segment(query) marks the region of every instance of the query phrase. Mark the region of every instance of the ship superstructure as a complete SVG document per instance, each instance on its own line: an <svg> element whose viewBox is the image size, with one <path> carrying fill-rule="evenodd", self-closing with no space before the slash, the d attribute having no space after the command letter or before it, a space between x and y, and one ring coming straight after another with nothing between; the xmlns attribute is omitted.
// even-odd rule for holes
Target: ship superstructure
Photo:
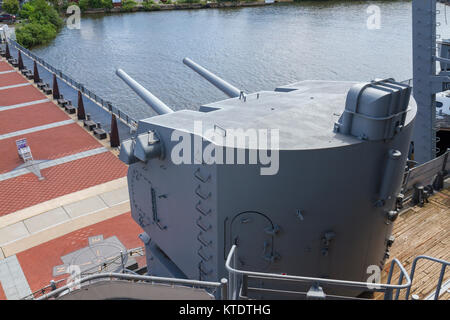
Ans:
<svg viewBox="0 0 450 320"><path fill-rule="evenodd" d="M149 274L212 281L226 276L225 259L232 246L237 244L239 267L245 270L313 277L365 281L367 268L372 265L382 268L388 254L392 223L397 216L396 203L403 175L416 108L407 86L388 79L362 84L347 82L308 81L278 88L273 92L259 92L218 102L201 107L199 111L179 111L139 121L136 139L122 142L121 158L129 165L128 181L133 219L144 229ZM256 147L249 140L253 127L255 132L276 133L280 143L274 148L268 145L274 163L268 165L241 163L238 159L240 151L249 162ZM182 164L174 163L173 158L181 142L172 138L182 133L184 142L190 141ZM208 130L222 138L220 143L205 134ZM202 124L202 131L195 130L195 123ZM236 129L246 133L244 139L238 135ZM202 141L198 148L194 144L195 140ZM321 203L317 198L328 199Z"/></svg>

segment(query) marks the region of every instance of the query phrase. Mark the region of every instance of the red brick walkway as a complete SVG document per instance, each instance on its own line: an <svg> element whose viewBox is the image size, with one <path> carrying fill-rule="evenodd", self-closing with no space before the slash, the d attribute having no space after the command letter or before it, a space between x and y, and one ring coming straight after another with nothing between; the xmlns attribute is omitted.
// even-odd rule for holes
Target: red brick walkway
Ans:
<svg viewBox="0 0 450 320"><path fill-rule="evenodd" d="M84 130L80 128L77 123L71 124L35 132L6 139L0 141L0 152L3 156L0 159L0 173L4 173L12 170L24 162L18 156L15 141L20 138L27 138L28 145L30 146L34 159L39 160L47 160L59 158L84 151L101 147L103 146ZM117 165L121 166L121 163Z"/></svg>
<svg viewBox="0 0 450 320"><path fill-rule="evenodd" d="M47 97L35 87L31 85L20 87L0 90L0 106L9 106L28 102L45 99ZM9 73L4 76L13 75L15 73Z"/></svg>
<svg viewBox="0 0 450 320"><path fill-rule="evenodd" d="M0 74L0 87L8 86L23 83L27 83L27 82L23 77L21 74L15 73L8 73L4 74Z"/></svg>
<svg viewBox="0 0 450 320"><path fill-rule="evenodd" d="M19 108L1 111L0 116L0 135L7 133L25 129L32 127L39 126L51 123L71 119L63 110L54 107L56 106L51 102L46 102L44 103L37 104Z"/></svg>
<svg viewBox="0 0 450 320"><path fill-rule="evenodd" d="M127 173L127 167L111 151L98 154L60 164L41 170L41 174L45 179L40 181L35 175L31 173L11 178L4 178L0 183L0 217L58 197L124 177ZM70 233L57 239L42 243L16 255L33 292L47 285L53 277L53 267L62 264L60 257L87 246L89 237L102 234L106 238L116 236L128 249L143 246L137 235L143 231L133 220L129 212L121 215ZM73 123L6 138L0 139L0 174L6 174L24 162L18 157L15 140L26 137L35 160L59 159L65 156L102 147L101 143L77 123ZM0 135L10 134L23 130L71 119L63 110L51 101L38 104L0 111ZM0 107L8 106L47 99L45 95L32 85L0 90ZM0 87L28 82L18 71L0 75ZM0 60L0 72L14 69L6 63ZM0 285L0 300L6 297ZM137 263L143 263L145 259L139 258ZM55 280L67 277L63 275Z"/></svg>
<svg viewBox="0 0 450 320"><path fill-rule="evenodd" d="M40 170L45 179L41 181L32 173L0 181L0 216L7 214L74 192L126 176L127 168L116 156L109 152L106 152ZM0 140L0 174L8 173L24 163L18 156L15 141L25 137L35 160L52 160L102 147L99 141L78 124L73 123L19 135ZM46 102L12 109L0 111L0 135L14 133L23 130L71 119L59 106L52 102ZM47 99L45 95L32 85L0 90L0 107ZM17 72L12 72L0 75L0 86L8 86L22 82L27 84L27 79ZM0 71L13 69L5 62L0 60Z"/></svg>
<svg viewBox="0 0 450 320"><path fill-rule="evenodd" d="M46 178L41 181L32 173L9 179L0 182L0 216L13 212L68 194L87 188L123 177L127 174L127 168L114 155L108 152L104 152L96 155L73 161L45 169L41 170L41 174Z"/></svg>
<svg viewBox="0 0 450 320"><path fill-rule="evenodd" d="M60 257L87 246L89 237L99 235L103 235L104 239L115 235L127 249L130 249L143 246L142 242L139 240L138 236L142 231L138 225L133 220L129 212L110 219L78 230L56 239L47 242L17 254L18 259L32 291L33 292L38 290L49 284L50 280L58 280L68 277L64 275L57 277L53 277L53 267L63 263ZM146 263L140 259L139 264Z"/></svg>
<svg viewBox="0 0 450 320"><path fill-rule="evenodd" d="M0 61L0 72L11 70L15 69L14 68L10 66L7 62L3 61Z"/></svg>
<svg viewBox="0 0 450 320"><path fill-rule="evenodd" d="M3 290L1 283L0 284L0 300L6 300L6 296Z"/></svg>

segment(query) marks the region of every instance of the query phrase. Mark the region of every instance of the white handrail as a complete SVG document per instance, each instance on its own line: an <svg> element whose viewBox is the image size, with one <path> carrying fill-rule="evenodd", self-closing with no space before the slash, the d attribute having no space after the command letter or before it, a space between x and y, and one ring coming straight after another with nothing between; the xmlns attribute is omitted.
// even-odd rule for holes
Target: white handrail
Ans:
<svg viewBox="0 0 450 320"><path fill-rule="evenodd" d="M165 283L176 284L181 284L193 286L206 287L221 288L226 290L227 281L215 282L211 282L195 280L174 278L159 277L117 273L102 273L98 274L95 274L75 281L71 284L66 285L49 293L37 298L37 300L45 300L57 296L67 290L69 290L75 286L79 285L82 283L94 280L107 278L111 280L113 278L125 280L133 280L149 282Z"/></svg>

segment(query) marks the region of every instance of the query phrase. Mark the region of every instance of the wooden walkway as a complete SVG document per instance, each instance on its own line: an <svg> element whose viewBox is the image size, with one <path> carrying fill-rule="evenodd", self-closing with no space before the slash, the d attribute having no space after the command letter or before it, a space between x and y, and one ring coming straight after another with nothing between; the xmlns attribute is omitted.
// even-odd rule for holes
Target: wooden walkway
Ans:
<svg viewBox="0 0 450 320"><path fill-rule="evenodd" d="M395 222L393 232L395 237L395 241L391 249L390 255L391 259L396 258L403 264L407 272L410 273L414 258L420 255L426 255L443 260L450 261L450 185L446 183L446 188L440 192L436 192L423 207L414 206L408 209L402 214L398 218ZM438 281L441 268L440 264L426 260L421 260L417 264L411 290L410 300L413 294L417 294L420 300L424 299L434 292L436 285ZM389 260L382 275L382 282L386 283L387 275L391 260ZM448 291L440 296L439 300L450 300L450 292ZM450 279L450 267L447 268L443 283ZM394 273L392 284L398 283L399 271ZM403 291L398 298L404 299L406 290ZM375 299L382 299L382 295L376 294Z"/></svg>

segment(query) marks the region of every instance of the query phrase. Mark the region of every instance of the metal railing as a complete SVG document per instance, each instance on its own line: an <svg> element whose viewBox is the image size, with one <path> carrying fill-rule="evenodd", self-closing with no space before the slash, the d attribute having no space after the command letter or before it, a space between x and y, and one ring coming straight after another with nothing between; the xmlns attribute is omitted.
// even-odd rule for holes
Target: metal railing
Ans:
<svg viewBox="0 0 450 320"><path fill-rule="evenodd" d="M114 115L130 127L135 128L137 127L137 121L126 113L122 111L118 108L113 106L111 102L107 101L88 89L82 84L76 81L69 76L64 73L60 70L54 67L41 58L36 55L29 50L25 48L12 39L7 40L18 50L19 50L30 58L34 60L50 72L56 74L56 76L75 89L78 90L88 98L106 111Z"/></svg>
<svg viewBox="0 0 450 320"><path fill-rule="evenodd" d="M194 288L211 288L220 289L219 294L219 299L225 299L228 295L228 279L223 279L219 282L210 282L195 280L171 278L138 275L118 273L103 273L89 276L75 281L71 284L66 285L40 297L36 300L44 300L52 298L57 298L59 295L71 290L76 286L83 284L81 283L91 282L94 280L102 280L106 279L112 281L115 279L120 280L139 281L144 282L157 283L175 285L182 285Z"/></svg>
<svg viewBox="0 0 450 320"><path fill-rule="evenodd" d="M403 266L397 259L393 259L391 263L386 283L376 283L309 277L275 274L240 270L236 269L237 257L237 246L233 245L228 255L225 266L229 273L229 279L222 278L220 282L213 282L185 279L170 278L121 273L95 273L66 285L58 287L64 280L60 280L45 288L40 290L41 296L36 299L41 300L56 298L71 291L82 284L105 279L112 281L119 280L137 281L175 285L186 285L193 288L201 288L205 289L212 288L221 291L216 293L218 298L223 300L227 299L232 300L236 300L242 298L247 298L248 291L277 293L300 294L307 296L307 292L281 290L262 288L248 288L248 279L264 279L305 283L317 288L323 285L332 285L347 289L355 288L362 289L367 292L383 292L385 300L399 300L401 290L406 289L405 300L409 299L412 284L417 264L418 261L423 259L442 264L441 270L434 296L435 301L439 298L446 268L450 262L427 256L419 256L415 258L413 262L410 277ZM398 266L400 272L397 285L391 284L395 266ZM323 296L335 299L347 299L368 300L366 299L347 296L329 295ZM53 290L47 294L45 289ZM403 283L405 279L407 283Z"/></svg>
<svg viewBox="0 0 450 320"><path fill-rule="evenodd" d="M137 247L139 248L134 248L126 251L125 253L121 251L120 254L119 254L112 258L106 263L106 262L98 266L95 266L88 269L81 273L82 276L86 276L95 274L101 272L105 272L111 265L115 264L119 264L122 271L122 272L126 272L129 270L127 270L124 262L125 260L125 256L133 257L136 256L144 256L145 254L145 248L143 247Z"/></svg>
<svg viewBox="0 0 450 320"><path fill-rule="evenodd" d="M404 202L412 198L411 192L418 184L425 186L430 185L434 185L435 179L440 175L440 179L446 179L450 171L450 150L448 150L443 154L436 158L418 166L412 168L406 171L405 174L402 186L402 193L405 194Z"/></svg>
<svg viewBox="0 0 450 320"><path fill-rule="evenodd" d="M63 279L56 281L24 298L25 299L31 299L42 300L56 297L63 293L70 291L75 287L83 283L106 279L113 281L114 279L119 280L139 281L156 283L186 285L197 288L220 288L219 298L224 299L228 296L228 279L223 279L219 282L210 282L185 279L170 278L149 276L139 275L125 268L124 262L124 255L121 251L121 253L100 266L102 270L99 270L99 266L95 266L86 270L79 275L80 279L69 284L63 285L63 283L67 281L67 279ZM104 272L107 268L118 261L122 264L121 268L123 273L113 272L108 273ZM145 255L144 247L138 247L127 251L126 254L131 257L136 255L141 256Z"/></svg>
<svg viewBox="0 0 450 320"><path fill-rule="evenodd" d="M145 251L144 247L138 247L126 251L126 253L122 252L114 257L113 257L106 262L102 264L94 266L83 271L80 275L80 277L85 277L100 273L105 273L111 265L116 264L120 261L120 269L125 273L131 273L136 274L132 271L127 269L124 263L124 255L131 257L140 256L145 256ZM69 275L67 277L57 281L53 281L48 285L38 290L33 292L29 295L23 298L25 300L38 298L39 297L62 286L66 282Z"/></svg>
<svg viewBox="0 0 450 320"><path fill-rule="evenodd" d="M407 80L400 81L400 83L406 84L410 86L412 86L413 79L411 78L409 79L405 79Z"/></svg>
<svg viewBox="0 0 450 320"><path fill-rule="evenodd" d="M237 257L237 246L233 245L228 255L225 266L229 273L229 290L228 292L230 300L237 299L245 296L248 291L248 278L278 280L283 281L300 282L308 284L312 286L319 287L324 284L336 286L349 289L354 288L358 288L374 292L384 292L384 300L397 300L399 296L400 290L410 288L411 284L411 279L401 263L396 259L392 260L387 280L387 283L373 283L321 278L298 276L275 274L240 270L236 269ZM398 284L396 285L390 284L395 265L399 266L400 274ZM329 296L333 298L354 299L353 297L337 296ZM289 291L288 293L302 294L307 295L306 293L297 291ZM271 292L286 293L286 291L271 289ZM250 288L256 291L265 291L265 288ZM393 296L394 290L397 290L394 298ZM406 279L406 283L403 284L403 279ZM237 279L239 275L242 279ZM230 265L233 260L233 266Z"/></svg>
<svg viewBox="0 0 450 320"><path fill-rule="evenodd" d="M429 256L421 255L422 256L417 256L413 261L412 265L411 274L410 279L411 277L411 282L413 281L417 263L420 260L427 260L442 264L442 265L439 278L437 283L435 292L434 296L434 300L438 300L441 293L442 282L443 282L446 269L447 266L450 265L450 262L443 260L435 258ZM410 286L407 290L406 295L406 300L410 299L409 298L411 288Z"/></svg>

